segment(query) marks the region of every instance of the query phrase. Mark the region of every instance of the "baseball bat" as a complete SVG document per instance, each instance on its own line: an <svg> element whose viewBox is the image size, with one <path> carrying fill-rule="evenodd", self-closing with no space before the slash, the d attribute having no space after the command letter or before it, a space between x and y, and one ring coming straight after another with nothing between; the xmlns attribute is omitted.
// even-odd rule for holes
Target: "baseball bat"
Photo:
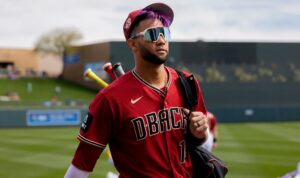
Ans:
<svg viewBox="0 0 300 178"><path fill-rule="evenodd" d="M117 63L113 65L112 69L116 77L118 78L125 74L125 73L123 69L121 63Z"/></svg>
<svg viewBox="0 0 300 178"><path fill-rule="evenodd" d="M88 69L84 72L84 76L89 78L95 81L100 87L104 88L108 86L108 84L103 80L99 77L89 68L90 69Z"/></svg>
<svg viewBox="0 0 300 178"><path fill-rule="evenodd" d="M102 67L103 70L107 72L108 76L109 75L113 82L116 78L116 77L114 73L113 74L112 65L110 62L106 62L108 63L105 63Z"/></svg>

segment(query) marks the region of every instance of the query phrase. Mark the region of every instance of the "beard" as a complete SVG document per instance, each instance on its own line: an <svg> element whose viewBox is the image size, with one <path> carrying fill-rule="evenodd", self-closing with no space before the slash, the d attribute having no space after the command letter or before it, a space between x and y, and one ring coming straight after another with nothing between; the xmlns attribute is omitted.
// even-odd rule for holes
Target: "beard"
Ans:
<svg viewBox="0 0 300 178"><path fill-rule="evenodd" d="M162 57L155 54L150 51L142 45L140 45L140 52L143 59L153 64L154 64L158 65L163 64L167 61L168 57L168 52L167 55L163 56Z"/></svg>

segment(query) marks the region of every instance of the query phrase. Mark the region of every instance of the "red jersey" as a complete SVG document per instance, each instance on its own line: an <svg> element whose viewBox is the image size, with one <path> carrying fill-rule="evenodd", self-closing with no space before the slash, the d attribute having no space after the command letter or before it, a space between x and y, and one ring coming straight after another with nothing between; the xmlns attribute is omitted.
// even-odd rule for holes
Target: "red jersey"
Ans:
<svg viewBox="0 0 300 178"><path fill-rule="evenodd" d="M178 75L174 69L166 67L168 75L168 81L164 91L163 91L152 86L141 78L135 71L128 72L120 78L116 80L109 86L98 93L89 107L89 113L82 125L78 138L82 142L104 149L109 144L116 169L120 172L120 177L158 177L162 178L169 177L192 177L192 164L189 156L186 151L186 143L185 143L187 124L187 120L181 107L186 107L178 81ZM198 104L195 108L196 111L200 111L206 114L206 110L204 104L202 95L199 84L197 89L199 94ZM74 163L78 166L81 163Z"/></svg>

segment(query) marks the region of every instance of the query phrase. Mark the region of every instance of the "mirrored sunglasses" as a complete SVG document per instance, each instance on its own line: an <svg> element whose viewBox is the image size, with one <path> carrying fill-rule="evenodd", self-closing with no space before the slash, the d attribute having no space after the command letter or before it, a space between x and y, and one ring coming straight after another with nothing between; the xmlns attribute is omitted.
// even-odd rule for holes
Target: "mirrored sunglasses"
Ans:
<svg viewBox="0 0 300 178"><path fill-rule="evenodd" d="M142 36L143 34L145 42L146 41L153 42L159 41L158 40L158 39L161 33L162 35L166 41L170 41L170 32L169 28L165 27L158 27L156 28L152 28L146 29L143 31L135 34L131 36L131 39L137 38L138 36Z"/></svg>

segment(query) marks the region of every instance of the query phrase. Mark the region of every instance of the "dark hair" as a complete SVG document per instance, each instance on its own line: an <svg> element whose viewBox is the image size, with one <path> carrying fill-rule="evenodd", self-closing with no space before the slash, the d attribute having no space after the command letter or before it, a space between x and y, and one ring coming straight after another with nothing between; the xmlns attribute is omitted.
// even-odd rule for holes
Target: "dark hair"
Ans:
<svg viewBox="0 0 300 178"><path fill-rule="evenodd" d="M168 27L170 26L171 22L169 18L169 17L166 16L155 11L147 10L142 10L138 16L136 18L132 24L129 30L129 39L131 36L131 34L135 27L137 27L142 20L149 19L157 19L161 21L163 25L163 26Z"/></svg>

